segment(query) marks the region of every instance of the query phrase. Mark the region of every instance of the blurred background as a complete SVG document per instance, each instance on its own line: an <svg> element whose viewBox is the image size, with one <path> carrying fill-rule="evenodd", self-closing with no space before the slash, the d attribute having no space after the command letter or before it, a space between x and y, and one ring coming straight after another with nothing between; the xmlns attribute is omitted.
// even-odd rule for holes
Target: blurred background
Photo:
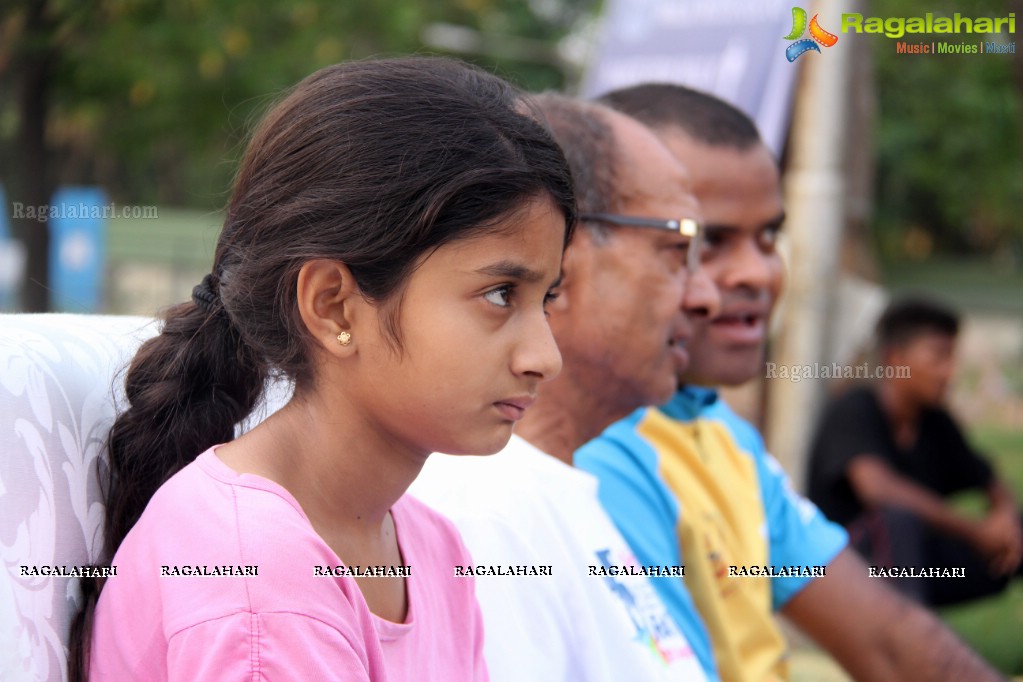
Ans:
<svg viewBox="0 0 1023 682"><path fill-rule="evenodd" d="M791 1L591 0L374 0L2 0L0 24L0 310L152 314L186 297L208 269L235 167L251 125L282 91L319 67L349 59L415 53L455 55L494 71L528 90L558 89L587 96L643 80L672 80L713 91L754 116L785 169L789 284L775 327L770 356L779 363L854 363L862 356L876 316L890 296L909 291L929 293L958 307L966 316L953 404L976 441L1023 497L1023 53L972 55L899 55L890 37L841 33L838 45L788 63L783 55L791 20ZM807 427L832 387L828 381L756 381L730 395L742 412L765 428L770 445L797 482L801 481ZM971 644L1008 673L1023 674L1023 592L1017 584L1006 597L942 613ZM802 4L835 34L843 12L903 17L924 15L1023 16L1023 0L826 1ZM795 668L804 679L824 679L826 663L810 659ZM1015 33L989 38L1015 44Z"/></svg>

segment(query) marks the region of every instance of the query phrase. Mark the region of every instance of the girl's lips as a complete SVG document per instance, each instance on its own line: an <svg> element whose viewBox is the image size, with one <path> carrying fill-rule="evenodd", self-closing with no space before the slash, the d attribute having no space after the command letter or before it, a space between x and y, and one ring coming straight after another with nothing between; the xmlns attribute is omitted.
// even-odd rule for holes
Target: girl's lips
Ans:
<svg viewBox="0 0 1023 682"><path fill-rule="evenodd" d="M526 410L535 402L535 398L531 396L524 396L495 402L494 404L500 414L507 419L514 421L520 420L523 416Z"/></svg>

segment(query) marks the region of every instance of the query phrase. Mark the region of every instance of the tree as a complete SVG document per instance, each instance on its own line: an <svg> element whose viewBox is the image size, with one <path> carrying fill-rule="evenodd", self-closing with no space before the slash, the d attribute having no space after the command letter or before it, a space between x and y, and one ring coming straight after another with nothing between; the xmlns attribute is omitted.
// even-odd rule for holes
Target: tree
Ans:
<svg viewBox="0 0 1023 682"><path fill-rule="evenodd" d="M56 58L54 46L56 23L45 0L26 3L21 12L5 17L2 26L5 41L0 44L14 46L0 52L0 67L6 78L0 79L0 89L4 102L13 102L15 126L14 142L3 145L11 150L3 155L8 162L4 168L11 204L35 207L47 205L53 187L48 170L45 136L50 107L50 91L48 85L54 70ZM12 236L24 244L27 252L26 279L36 285L24 287L23 308L31 312L45 311L48 307L48 263L49 235L44 223L11 210Z"/></svg>
<svg viewBox="0 0 1023 682"><path fill-rule="evenodd" d="M55 186L62 183L101 184L118 203L164 203L215 209L226 203L226 191L249 123L281 91L318 68L338 61L423 51L422 28L437 23L457 24L476 31L555 43L597 0L426 0L379 0L341 3L325 0L102 0L6 0L0 22L0 143L9 202L45 205ZM25 288L25 309L46 309L46 230L33 220L16 224L14 233L28 245L31 286ZM529 88L560 87L564 76L555 66L524 60L482 56L473 60Z"/></svg>
<svg viewBox="0 0 1023 682"><path fill-rule="evenodd" d="M878 155L876 235L883 254L889 258L938 252L987 254L1018 251L1023 240L1023 226L1017 218L1023 213L1023 72L1019 55L897 55L894 40L875 36L874 45L880 112L876 146ZM961 3L908 0L897 5L899 16L923 16L926 11L938 16L950 16L957 11L967 16L1003 17L1013 9L1002 2L972 2L967 11ZM939 35L921 37L925 40L965 41L963 36ZM977 36L966 41L975 45L986 37ZM922 40L914 35L903 40Z"/></svg>

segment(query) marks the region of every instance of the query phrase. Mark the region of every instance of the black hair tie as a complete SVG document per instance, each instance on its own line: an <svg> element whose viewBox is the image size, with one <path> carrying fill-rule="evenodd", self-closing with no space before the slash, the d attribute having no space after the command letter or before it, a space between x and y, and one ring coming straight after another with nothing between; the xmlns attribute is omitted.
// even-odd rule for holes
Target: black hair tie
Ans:
<svg viewBox="0 0 1023 682"><path fill-rule="evenodd" d="M200 284L195 286L192 291L192 300L199 309L208 314L214 313L220 305L219 297L214 290L214 280L212 274L205 275Z"/></svg>

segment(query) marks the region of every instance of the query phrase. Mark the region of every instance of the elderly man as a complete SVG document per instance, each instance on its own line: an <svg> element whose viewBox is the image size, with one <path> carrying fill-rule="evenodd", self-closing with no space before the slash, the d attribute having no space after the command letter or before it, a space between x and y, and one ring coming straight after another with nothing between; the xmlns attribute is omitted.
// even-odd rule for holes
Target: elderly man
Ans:
<svg viewBox="0 0 1023 682"><path fill-rule="evenodd" d="M691 362L678 378L684 386L664 408L641 410L615 425L575 455L577 465L599 476L601 500L643 563L686 563L685 582L664 579L655 584L677 621L691 617L690 593L710 634L720 678L726 682L758 682L787 679L787 648L772 613L779 610L827 649L857 680L990 680L998 677L929 613L903 599L878 580L869 579L867 566L847 547L847 534L795 491L753 427L737 417L709 386L742 384L762 372L767 322L782 285L783 268L774 246L783 218L778 168L751 121L735 108L713 97L675 85L646 85L612 93L602 100L646 122L690 171L706 222L707 251L700 269L714 281L722 299L720 313L694 321L694 333L688 344ZM698 652L704 662L711 652Z"/></svg>
<svg viewBox="0 0 1023 682"><path fill-rule="evenodd" d="M551 328L564 358L561 376L541 387L535 403L524 415L507 449L489 458L432 456L411 491L455 520L477 565L453 568L456 575L475 574L486 630L486 656L491 677L495 681L705 680L689 640L703 635L679 630L652 584L681 574L682 566L640 566L597 499L595 478L572 467L574 450L638 406L665 402L677 388L676 375L686 367L690 320L717 314L716 289L689 269L697 258L698 206L691 193L686 172L650 131L634 120L606 108L553 95L541 95L536 100L570 163L580 200L580 228L565 254L559 296L548 306Z"/></svg>

